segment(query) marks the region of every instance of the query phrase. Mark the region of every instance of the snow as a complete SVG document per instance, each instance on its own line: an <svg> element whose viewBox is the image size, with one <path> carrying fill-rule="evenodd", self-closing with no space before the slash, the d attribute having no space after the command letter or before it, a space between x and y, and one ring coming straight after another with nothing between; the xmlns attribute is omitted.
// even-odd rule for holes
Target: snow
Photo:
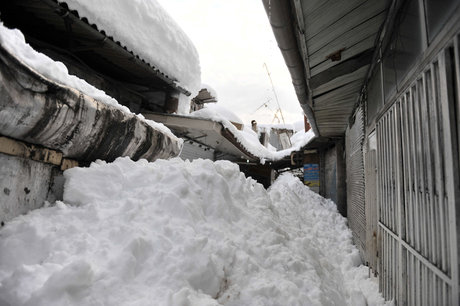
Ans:
<svg viewBox="0 0 460 306"><path fill-rule="evenodd" d="M216 103L208 103L210 104L205 104L203 108L199 110L192 112L190 116L198 118L208 119L212 119L215 121L227 121L234 122L239 124L243 124L243 122L237 115L227 108Z"/></svg>
<svg viewBox="0 0 460 306"><path fill-rule="evenodd" d="M280 177L268 191L239 171L238 166L227 161L214 162L207 160L183 161L179 159L134 162L127 158L119 158L114 163L95 162L88 168L73 168L65 172L66 179L64 200L16 218L5 225L0 231L0 305L263 305L384 305L383 299L378 293L377 283L367 277L367 267L359 266L359 256L344 218L338 214L335 204L312 192L297 179L287 174Z"/></svg>
<svg viewBox="0 0 460 306"><path fill-rule="evenodd" d="M69 74L67 67L61 62L55 61L44 54L36 51L28 44L25 41L24 35L18 29L9 29L0 22L0 45L12 55L25 65L44 77L54 82L77 90L94 99L112 107L114 107L126 113L131 114L131 111L125 106L119 104L117 100L109 96L103 91L91 85L84 80ZM137 117L156 129L162 132L182 144L182 139L176 137L167 127L160 123L155 122L151 120L146 120L140 113Z"/></svg>
<svg viewBox="0 0 460 306"><path fill-rule="evenodd" d="M291 148L279 151L274 151L270 148L266 148L260 143L258 135L253 131L251 127L244 125L243 130L239 130L230 122L234 122L242 124L242 121L231 111L217 104L207 104L204 108L189 114L188 116L199 118L212 120L221 123L225 128L229 129L243 147L244 147L252 154L260 159L263 164L266 161L276 161L288 156L294 151L298 151L315 137L314 133L311 131L306 132L300 131L293 135L291 139L292 146ZM282 125L284 128L293 126L290 125ZM281 125L277 125L278 128Z"/></svg>
<svg viewBox="0 0 460 306"><path fill-rule="evenodd" d="M77 10L81 18L87 18L90 24L96 24L100 31L104 30L107 36L112 36L115 41L120 41L123 46L170 77L178 79L177 83L191 92L191 97L195 97L200 89L201 81L201 74L198 51L185 33L156 0L76 0L65 0L60 2L65 2L71 10ZM179 108L188 110L187 106Z"/></svg>

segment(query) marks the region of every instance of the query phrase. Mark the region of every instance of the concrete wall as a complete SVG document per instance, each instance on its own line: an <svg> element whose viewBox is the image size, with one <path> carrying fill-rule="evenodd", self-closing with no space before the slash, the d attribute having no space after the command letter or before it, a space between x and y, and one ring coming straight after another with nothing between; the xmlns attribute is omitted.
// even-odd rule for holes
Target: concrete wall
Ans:
<svg viewBox="0 0 460 306"><path fill-rule="evenodd" d="M60 168L57 166L15 156L11 156L0 153L0 222L3 224L15 217L28 212L30 210L42 207L45 201L54 202L55 200L62 199L63 187L64 180Z"/></svg>

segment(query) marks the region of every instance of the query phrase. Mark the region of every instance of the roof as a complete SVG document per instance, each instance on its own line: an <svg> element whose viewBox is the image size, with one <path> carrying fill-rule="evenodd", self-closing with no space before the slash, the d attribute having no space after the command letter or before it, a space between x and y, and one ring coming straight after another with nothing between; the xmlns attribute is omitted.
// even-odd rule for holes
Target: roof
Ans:
<svg viewBox="0 0 460 306"><path fill-rule="evenodd" d="M21 140L33 144L37 144L61 152L64 157L89 162L98 159L112 161L121 156L128 156L134 160L142 158L152 161L161 158L167 158L179 155L182 145L182 140L155 124L151 124L137 115L125 111L121 108L102 102L87 95L77 89L52 80L26 64L23 60L3 47L3 42L0 48L0 90L4 95L0 101L0 128L2 135Z"/></svg>
<svg viewBox="0 0 460 306"><path fill-rule="evenodd" d="M175 132L175 134L186 139L192 140L218 151L232 155L239 159L241 159L258 162L260 159L248 151L240 142L233 133L220 122L214 121L210 119L197 118L188 116L162 114L146 112L146 113L141 114L146 118L163 124Z"/></svg>
<svg viewBox="0 0 460 306"><path fill-rule="evenodd" d="M139 50L130 49L122 42L109 35L95 24L89 22L87 18L79 15L77 11L69 9L68 5L60 1L60 4L55 0L17 0L13 1L1 1L0 6L1 18L7 26L20 28L26 37L27 41L36 47L55 49L59 48L73 56L77 54L79 59L107 75L120 81L142 85L154 90L165 90L171 88L190 96L190 89L179 86L175 76L166 74L165 70L160 70L154 63L143 58L139 54Z"/></svg>
<svg viewBox="0 0 460 306"><path fill-rule="evenodd" d="M330 137L336 137L343 136L347 127L349 118L357 102L373 59L376 42L382 26L385 22L390 0L359 0L341 1L337 0L319 1L293 0L289 1L277 0L263 0L276 38L291 74L298 98L317 136Z"/></svg>

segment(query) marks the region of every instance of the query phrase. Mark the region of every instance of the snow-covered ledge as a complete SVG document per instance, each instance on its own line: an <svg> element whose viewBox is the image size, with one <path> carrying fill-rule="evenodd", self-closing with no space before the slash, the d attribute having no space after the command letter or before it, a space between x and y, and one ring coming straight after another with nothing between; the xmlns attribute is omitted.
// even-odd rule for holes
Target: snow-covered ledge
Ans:
<svg viewBox="0 0 460 306"><path fill-rule="evenodd" d="M182 145L181 140L149 123L140 117L94 99L75 89L61 85L43 76L24 64L17 58L0 46L0 134L60 151L66 157L84 161L92 161L96 159L111 161L120 156L128 156L135 160L142 158L152 161L159 158L167 158L179 155Z"/></svg>

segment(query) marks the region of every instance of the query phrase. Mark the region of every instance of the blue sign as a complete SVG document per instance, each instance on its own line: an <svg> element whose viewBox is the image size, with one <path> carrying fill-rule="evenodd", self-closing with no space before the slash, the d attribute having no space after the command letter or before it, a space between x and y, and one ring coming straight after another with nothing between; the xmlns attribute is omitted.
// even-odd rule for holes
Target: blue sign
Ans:
<svg viewBox="0 0 460 306"><path fill-rule="evenodd" d="M304 164L304 184L311 187L319 187L320 181L320 177L319 164Z"/></svg>

